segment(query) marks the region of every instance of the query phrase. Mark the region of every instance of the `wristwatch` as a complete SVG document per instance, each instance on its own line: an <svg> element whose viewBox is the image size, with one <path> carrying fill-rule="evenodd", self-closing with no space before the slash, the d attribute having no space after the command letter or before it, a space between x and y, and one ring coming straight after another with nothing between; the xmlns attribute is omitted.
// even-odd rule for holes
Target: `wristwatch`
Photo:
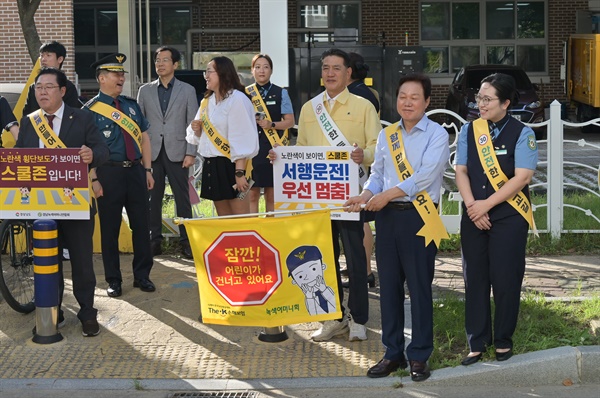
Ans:
<svg viewBox="0 0 600 398"><path fill-rule="evenodd" d="M153 168L145 168L146 172L154 173L153 172Z"/></svg>
<svg viewBox="0 0 600 398"><path fill-rule="evenodd" d="M275 128L275 122L272 122L271 125L272 128Z"/></svg>
<svg viewBox="0 0 600 398"><path fill-rule="evenodd" d="M237 169L235 172L235 177L242 178L240 177L244 177L245 173L245 171L241 169Z"/></svg>

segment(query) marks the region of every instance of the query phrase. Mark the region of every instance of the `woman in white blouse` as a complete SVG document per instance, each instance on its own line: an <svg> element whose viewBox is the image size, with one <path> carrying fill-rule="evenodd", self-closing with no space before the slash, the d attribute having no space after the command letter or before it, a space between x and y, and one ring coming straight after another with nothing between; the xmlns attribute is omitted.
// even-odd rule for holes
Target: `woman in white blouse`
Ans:
<svg viewBox="0 0 600 398"><path fill-rule="evenodd" d="M249 183L246 177L246 162L258 153L259 145L253 106L246 94L233 64L229 58L220 56L211 59L204 74L207 90L195 118L188 127L186 141L198 145L198 151L204 159L202 174L201 197L214 201L218 216L249 213L249 200L246 196L242 201L238 197L239 193L249 190Z"/></svg>

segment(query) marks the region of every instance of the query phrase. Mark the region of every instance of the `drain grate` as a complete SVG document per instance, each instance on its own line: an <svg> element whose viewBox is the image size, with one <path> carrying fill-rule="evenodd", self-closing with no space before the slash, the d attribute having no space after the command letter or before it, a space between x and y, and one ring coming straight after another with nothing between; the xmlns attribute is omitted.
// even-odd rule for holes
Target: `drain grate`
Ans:
<svg viewBox="0 0 600 398"><path fill-rule="evenodd" d="M256 392L214 392L179 392L169 395L169 398L257 398L258 396Z"/></svg>

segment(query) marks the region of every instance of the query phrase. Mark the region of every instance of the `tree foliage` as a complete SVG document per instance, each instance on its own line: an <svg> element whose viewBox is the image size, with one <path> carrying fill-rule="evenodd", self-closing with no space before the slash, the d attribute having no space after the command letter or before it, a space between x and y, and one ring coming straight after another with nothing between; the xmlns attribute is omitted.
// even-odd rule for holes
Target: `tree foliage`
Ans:
<svg viewBox="0 0 600 398"><path fill-rule="evenodd" d="M16 0L23 34L31 59L34 64L39 56L39 49L41 45L41 41L35 23L34 16L42 0Z"/></svg>

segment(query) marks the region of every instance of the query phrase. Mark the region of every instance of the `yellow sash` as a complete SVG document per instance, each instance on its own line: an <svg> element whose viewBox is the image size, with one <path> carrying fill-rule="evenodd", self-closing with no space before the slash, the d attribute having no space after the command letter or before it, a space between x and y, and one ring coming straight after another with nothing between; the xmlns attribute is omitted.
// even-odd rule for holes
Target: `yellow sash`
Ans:
<svg viewBox="0 0 600 398"><path fill-rule="evenodd" d="M477 144L477 150L481 164L487 177L491 183L496 192L509 180L500 167L493 147L488 125L487 121L480 118L473 122L475 141ZM530 228L534 228L531 205L528 199L521 190L511 199L506 201L521 214L528 223Z"/></svg>
<svg viewBox="0 0 600 398"><path fill-rule="evenodd" d="M66 148L65 145L51 128L47 122L46 117L44 117L43 111L40 109L28 115L29 118L36 133L46 148Z"/></svg>
<svg viewBox="0 0 600 398"><path fill-rule="evenodd" d="M111 106L100 101L96 101L89 109L107 118L112 120L122 128L129 134L130 134L137 146L140 153L142 153L142 133L138 125L128 116L119 110Z"/></svg>
<svg viewBox="0 0 600 398"><path fill-rule="evenodd" d="M256 112L261 112L265 113L267 119L272 120L270 115L261 95L259 93L256 84L252 84L246 88L246 93L251 96L251 100L254 106ZM272 128L267 128L269 129L264 130L266 135L272 147L276 146L275 144L287 146L289 144L288 135L288 129L284 130L283 136L279 137L276 129Z"/></svg>
<svg viewBox="0 0 600 398"><path fill-rule="evenodd" d="M42 110L40 109L28 115L29 118L36 133L46 148L68 148L50 127L47 122ZM94 197L91 182L88 177L88 188L90 196L90 202Z"/></svg>
<svg viewBox="0 0 600 398"><path fill-rule="evenodd" d="M230 146L227 140L218 132L209 119L207 114L208 110L208 99L204 98L201 102L200 107L200 117L202 124L203 131L209 136L211 142L217 149L222 155L230 159Z"/></svg>
<svg viewBox="0 0 600 398"><path fill-rule="evenodd" d="M423 236L425 240L425 247L433 240L438 248L442 239L449 239L446 229L436 208L431 198L425 189L417 194L415 200L412 201L425 225L417 233L418 236ZM392 158L396 160L396 170L399 180L403 181L413 174L413 170L408 161L403 143L400 123L397 128L393 125L384 128L388 145Z"/></svg>

